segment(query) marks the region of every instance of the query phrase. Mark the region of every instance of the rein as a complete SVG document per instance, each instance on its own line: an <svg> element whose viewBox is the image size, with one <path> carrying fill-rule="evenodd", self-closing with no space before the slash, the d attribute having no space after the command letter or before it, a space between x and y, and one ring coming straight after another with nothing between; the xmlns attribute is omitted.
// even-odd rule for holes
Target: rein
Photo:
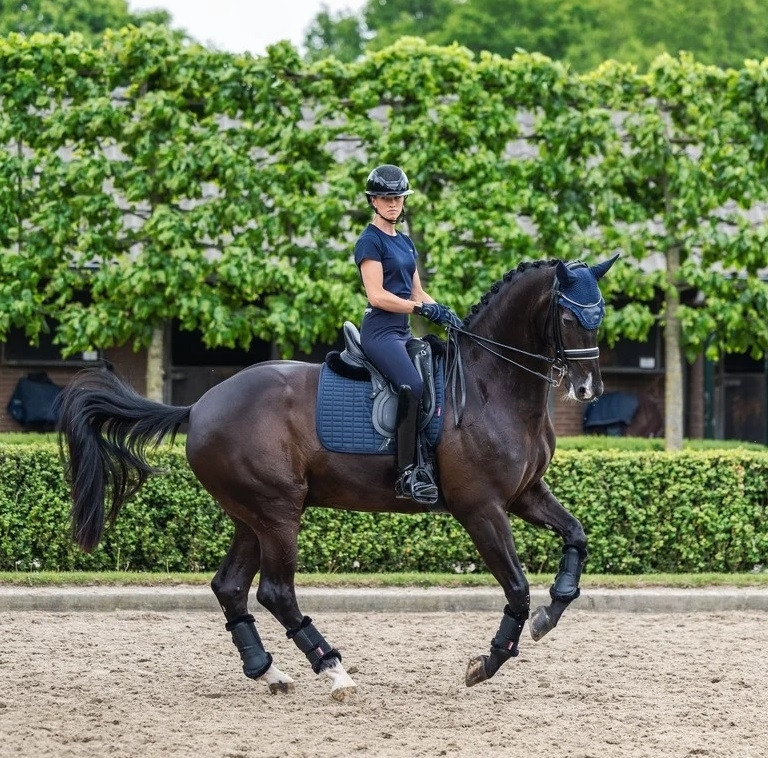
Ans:
<svg viewBox="0 0 768 758"><path fill-rule="evenodd" d="M447 365L447 379L450 384L455 426L460 426L466 401L466 382L458 335L464 335L477 345L493 355L545 381L554 387L559 387L563 379L568 373L568 360L593 360L599 358L599 347L566 349L563 345L560 321L557 317L557 309L563 299L571 301L561 291L556 278L551 293L549 318L551 319L555 350L555 357L529 352L522 349L492 340L448 324L448 331L446 361ZM491 348L490 345L550 364L548 374L534 370ZM460 392L460 401L456 401Z"/></svg>

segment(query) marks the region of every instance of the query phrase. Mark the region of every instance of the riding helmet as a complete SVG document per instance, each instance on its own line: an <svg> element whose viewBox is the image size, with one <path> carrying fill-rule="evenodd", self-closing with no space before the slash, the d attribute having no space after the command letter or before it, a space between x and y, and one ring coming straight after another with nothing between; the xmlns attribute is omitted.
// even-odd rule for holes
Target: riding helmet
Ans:
<svg viewBox="0 0 768 758"><path fill-rule="evenodd" d="M384 164L373 169L367 179L365 192L368 197L374 196L397 197L409 195L413 193L409 186L409 181L404 171L395 165L388 164Z"/></svg>

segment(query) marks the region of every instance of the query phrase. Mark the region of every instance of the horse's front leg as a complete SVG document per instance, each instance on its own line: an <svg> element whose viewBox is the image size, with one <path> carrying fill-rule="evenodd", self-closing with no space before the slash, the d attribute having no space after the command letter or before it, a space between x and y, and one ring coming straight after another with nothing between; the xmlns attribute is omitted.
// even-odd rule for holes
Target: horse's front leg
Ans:
<svg viewBox="0 0 768 758"><path fill-rule="evenodd" d="M491 642L490 653L470 660L465 677L466 686L471 686L491 678L507 660L519 654L518 645L522 630L529 613L530 603L529 586L518 558L507 514L501 506L487 507L464 518L457 517L468 532L485 563L503 589L507 602L499 629Z"/></svg>
<svg viewBox="0 0 768 758"><path fill-rule="evenodd" d="M529 627L532 638L538 641L556 626L565 610L580 594L579 583L583 567L587 557L587 539L581 523L564 508L551 492L545 482L541 481L529 490L512 505L511 512L533 525L553 530L563 539L563 550L556 577L550 589L551 604L538 607L532 615L529 623Z"/></svg>

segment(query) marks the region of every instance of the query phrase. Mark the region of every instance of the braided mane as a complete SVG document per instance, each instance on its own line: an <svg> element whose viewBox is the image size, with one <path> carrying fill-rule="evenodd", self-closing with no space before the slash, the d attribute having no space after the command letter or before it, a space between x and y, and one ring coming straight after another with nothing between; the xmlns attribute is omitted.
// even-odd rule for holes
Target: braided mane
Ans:
<svg viewBox="0 0 768 758"><path fill-rule="evenodd" d="M528 270L554 266L558 263L558 259L521 262L515 269L511 269L504 274L502 278L490 286L489 290L481 297L479 302L471 307L470 312L464 321L467 326L478 313L483 306L487 306L492 296L498 293L504 286L517 279Z"/></svg>

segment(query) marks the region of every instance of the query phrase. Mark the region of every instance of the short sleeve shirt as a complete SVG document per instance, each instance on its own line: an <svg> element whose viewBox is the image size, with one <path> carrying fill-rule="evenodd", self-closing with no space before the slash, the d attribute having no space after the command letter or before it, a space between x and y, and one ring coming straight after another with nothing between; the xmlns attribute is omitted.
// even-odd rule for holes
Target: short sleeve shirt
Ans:
<svg viewBox="0 0 768 758"><path fill-rule="evenodd" d="M369 259L382 263L384 289L401 298L409 299L411 294L413 278L416 268L417 252L410 238L406 235L399 232L394 236L386 234L370 223L359 237L354 250L355 262L359 269L364 260Z"/></svg>

